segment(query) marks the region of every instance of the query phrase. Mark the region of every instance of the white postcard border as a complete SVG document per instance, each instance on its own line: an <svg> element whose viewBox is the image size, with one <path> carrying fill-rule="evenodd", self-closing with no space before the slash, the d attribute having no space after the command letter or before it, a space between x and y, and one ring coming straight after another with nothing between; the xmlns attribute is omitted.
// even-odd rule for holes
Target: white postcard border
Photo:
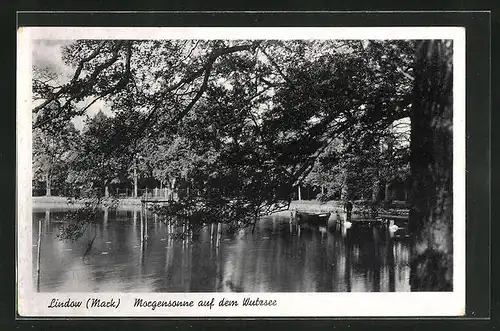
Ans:
<svg viewBox="0 0 500 331"><path fill-rule="evenodd" d="M465 312L465 186L465 29L460 27L398 27L376 28L317 28L299 27L289 28L108 28L70 27L30 27L18 29L17 98L17 154L16 158L17 170L17 304L19 316L26 317L90 317L96 316L129 317L149 316L154 317L210 317L223 316L246 317L281 316L324 317L361 316L462 316ZM453 226L454 268L453 292L387 293L183 293L36 293L32 283L32 262L31 155L32 134L31 129L31 42L35 39L289 39L454 39L454 109L453 152L454 156L453 173ZM194 307L144 308L133 307L136 298L147 300L194 300ZM277 305L270 307L242 307L241 302L246 297L277 301ZM86 308L85 302L93 298L120 302L118 308ZM69 299L84 302L80 308L48 308L53 299L64 302ZM224 298L240 302L238 307L219 307L218 302ZM213 297L215 303L213 308L196 306L200 300L210 301Z"/></svg>

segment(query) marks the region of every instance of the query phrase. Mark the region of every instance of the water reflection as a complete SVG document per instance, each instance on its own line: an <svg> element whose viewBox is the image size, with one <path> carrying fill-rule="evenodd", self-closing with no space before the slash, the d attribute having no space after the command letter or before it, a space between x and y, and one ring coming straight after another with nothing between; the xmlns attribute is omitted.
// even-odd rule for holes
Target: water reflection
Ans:
<svg viewBox="0 0 500 331"><path fill-rule="evenodd" d="M200 232L180 238L170 236L181 229L150 214L143 221L140 210L119 211L103 210L101 222L91 226L82 238L75 242L62 241L56 238L61 224L59 210L34 210L33 215L33 279L41 292L125 292L129 291L150 292L340 292L360 291L367 292L409 291L409 270L410 244L403 240L394 240L384 227L350 228L341 225L333 231L322 228L303 226L299 227L286 215L267 217L258 222L253 235L249 230L231 234L226 233L221 225L206 225ZM37 276L38 247L40 247L40 278L38 283Z"/></svg>

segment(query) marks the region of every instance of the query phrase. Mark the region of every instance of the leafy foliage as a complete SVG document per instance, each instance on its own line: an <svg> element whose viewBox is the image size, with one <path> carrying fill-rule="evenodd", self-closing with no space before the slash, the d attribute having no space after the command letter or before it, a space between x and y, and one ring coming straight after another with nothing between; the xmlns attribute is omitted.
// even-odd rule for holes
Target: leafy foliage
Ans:
<svg viewBox="0 0 500 331"><path fill-rule="evenodd" d="M35 82L37 94L42 100L34 109L34 126L42 128L58 120L63 121L86 112L89 106L101 98L109 104L113 116L107 117L101 113L90 120L81 136L79 155L71 165L73 182L84 188L87 196L103 194L103 187L113 182L122 182L130 179L131 169L141 169L141 174L185 188L185 194L160 210L163 214L202 222L219 221L248 223L263 215L288 207L294 186L306 182L327 188L327 194L350 186L352 191L371 190L376 178L393 178L407 163L403 147L401 157L395 143L387 141L396 138L392 125L408 115L411 88L413 43L405 41L354 41L201 40L105 41L79 40L65 47L62 59L76 70L69 82L59 86L51 85L51 81Z"/></svg>
<svg viewBox="0 0 500 331"><path fill-rule="evenodd" d="M60 130L49 130L33 129L33 161L32 168L34 180L46 183L47 190L49 193L51 188L63 189L67 187L68 165L75 159L77 146L80 138L72 123L68 123Z"/></svg>

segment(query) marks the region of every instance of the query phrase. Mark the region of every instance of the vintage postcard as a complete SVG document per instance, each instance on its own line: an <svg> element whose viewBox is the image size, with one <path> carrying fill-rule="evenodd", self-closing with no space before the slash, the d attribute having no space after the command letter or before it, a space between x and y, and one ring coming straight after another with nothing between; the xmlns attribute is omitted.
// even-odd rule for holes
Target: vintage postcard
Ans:
<svg viewBox="0 0 500 331"><path fill-rule="evenodd" d="M398 316L462 316L465 312L465 30L459 27L315 28L148 28L26 27L18 29L17 70L17 311L20 317L293 317Z"/></svg>

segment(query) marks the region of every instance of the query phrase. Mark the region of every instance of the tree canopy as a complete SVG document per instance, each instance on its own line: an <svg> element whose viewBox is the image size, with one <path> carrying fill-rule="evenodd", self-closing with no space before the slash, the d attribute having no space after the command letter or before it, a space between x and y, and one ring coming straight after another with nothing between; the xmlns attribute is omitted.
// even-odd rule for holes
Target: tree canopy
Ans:
<svg viewBox="0 0 500 331"><path fill-rule="evenodd" d="M82 133L79 154L72 166L74 181L102 191L110 182L130 180L131 169L142 163L143 171L162 182L172 183L182 181L189 189L189 195L168 208L191 215L199 209L209 216L208 210L217 210L217 218L235 219L244 215L260 216L288 206L295 185L310 183L326 187L330 193L349 183L357 183L356 190L371 188L374 180L395 178L408 161L404 151L398 157L394 124L408 116L412 90L414 43L410 41L312 40L281 41L277 40L78 40L63 47L62 58L75 72L64 84L50 80L34 79L34 128L43 131L68 123L76 116L84 115L89 107L102 99L110 106L110 117L100 113L88 122Z"/></svg>

